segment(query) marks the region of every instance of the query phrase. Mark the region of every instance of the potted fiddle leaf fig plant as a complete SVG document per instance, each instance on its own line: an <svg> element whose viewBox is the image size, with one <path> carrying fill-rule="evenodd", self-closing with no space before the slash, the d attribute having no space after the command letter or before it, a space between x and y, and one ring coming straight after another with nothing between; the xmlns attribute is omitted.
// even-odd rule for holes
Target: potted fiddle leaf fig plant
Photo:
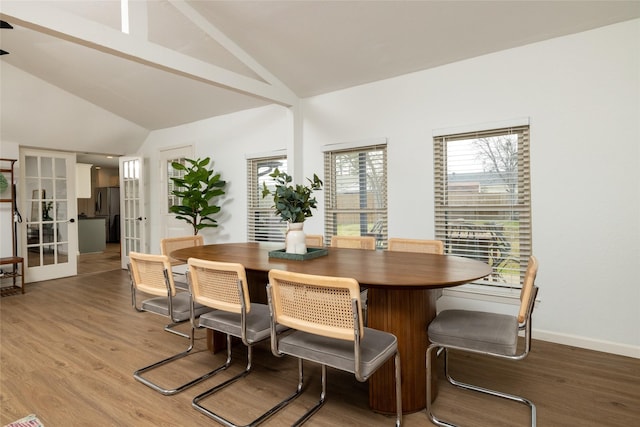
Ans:
<svg viewBox="0 0 640 427"><path fill-rule="evenodd" d="M192 225L195 236L202 229L208 227L217 227L218 223L212 216L220 211L221 207L213 203L213 199L226 193L223 189L227 182L220 179L220 174L207 167L212 160L208 157L203 159L185 159L187 164L172 162L173 169L184 172L183 176L170 178L176 187L171 193L180 199L180 204L171 206L169 211L176 214L176 218L184 220Z"/></svg>
<svg viewBox="0 0 640 427"><path fill-rule="evenodd" d="M287 222L288 228L286 239L286 252L291 253L303 254L307 252L306 248L304 232L302 230L304 222L307 218L312 216L312 209L317 209L317 200L313 195L313 191L322 189L323 183L315 173L312 179L307 178L310 185L292 184L293 178L285 172L280 171L277 167L269 176L274 178L276 184L273 190L267 187L266 183L263 182L262 197L272 196L274 204L273 207L276 214L280 216L281 220Z"/></svg>

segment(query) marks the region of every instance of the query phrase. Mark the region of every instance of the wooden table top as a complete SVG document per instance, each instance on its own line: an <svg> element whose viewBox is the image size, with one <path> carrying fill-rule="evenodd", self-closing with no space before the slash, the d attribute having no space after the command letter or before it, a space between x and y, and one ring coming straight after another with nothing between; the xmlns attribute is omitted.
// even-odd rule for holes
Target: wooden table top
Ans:
<svg viewBox="0 0 640 427"><path fill-rule="evenodd" d="M247 270L268 272L271 268L309 274L355 278L363 287L378 288L411 289L440 288L465 284L491 274L491 268L483 262L457 256L416 253L336 248L328 248L328 255L302 261L269 257L269 251L283 249L284 243L249 243L228 243L198 246L177 250L171 253L172 257L185 262L191 257L224 262L234 262L243 264Z"/></svg>

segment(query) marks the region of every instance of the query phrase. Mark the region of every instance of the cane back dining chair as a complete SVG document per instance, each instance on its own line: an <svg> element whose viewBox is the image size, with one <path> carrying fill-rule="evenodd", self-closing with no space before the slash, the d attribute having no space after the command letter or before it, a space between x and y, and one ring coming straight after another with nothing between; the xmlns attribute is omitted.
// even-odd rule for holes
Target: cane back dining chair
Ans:
<svg viewBox="0 0 640 427"><path fill-rule="evenodd" d="M254 345L271 337L271 325L268 305L250 302L245 268L242 264L212 261L190 258L188 262L189 271L188 275L194 302L209 307L213 310L200 316L198 326L225 333L227 338L227 357L225 362L213 371L214 375L229 368L232 362L232 337L240 338L247 349L247 364L245 370L195 397L192 401L192 406L198 411L228 427L238 427L235 423L208 408L203 405L203 400L249 374L252 368L252 357ZM279 410L285 404L278 404L251 422L247 426L258 425ZM275 332L280 333L287 328L279 326Z"/></svg>
<svg viewBox="0 0 640 427"><path fill-rule="evenodd" d="M172 271L176 288L183 290L189 290L185 271L180 271L174 267L183 266L186 268L186 263L171 257L171 253L176 250L197 246L201 246L205 243L202 235L188 235L187 236L171 237L161 239L160 246L161 244L161 254L168 256L172 266Z"/></svg>
<svg viewBox="0 0 640 427"><path fill-rule="evenodd" d="M438 240L407 239L406 239L404 238L388 238L388 251L410 252L425 253L444 255L444 246L442 241Z"/></svg>
<svg viewBox="0 0 640 427"><path fill-rule="evenodd" d="M401 381L401 371L397 340L393 334L365 327L362 320L359 282L354 279L312 275L276 270L270 270L267 290L272 319L271 345L273 354L277 356L289 355L298 358L299 379L297 388L292 396L299 396L302 392L304 379L303 370L303 360L314 362L321 365L321 380L322 388L320 399L315 406L308 410L294 425L301 425L323 406L326 396L326 386L327 366L354 374L358 381L364 382L389 359L394 358L395 370L396 427L402 424ZM292 332L278 336L276 328L279 324L291 328Z"/></svg>
<svg viewBox="0 0 640 427"><path fill-rule="evenodd" d="M137 311L148 312L168 317L172 323L164 327L166 331L189 338L190 342L186 350L140 369L134 372L134 378L139 381L164 395L173 395L204 380L210 376L211 372L173 388L165 388L145 378L143 374L189 355L194 346L195 334L195 328L192 322L189 335L171 329L177 325L186 322L211 310L209 307L198 305L193 307L189 292L176 292L175 286L171 272L171 264L168 257L161 255L157 255L129 252L129 269L131 278L132 296L132 304ZM138 303L138 293L151 295L151 298L145 299Z"/></svg>
<svg viewBox="0 0 640 427"><path fill-rule="evenodd" d="M305 234L305 242L307 247L323 247L324 245L324 239L322 235L309 234Z"/></svg>
<svg viewBox="0 0 640 427"><path fill-rule="evenodd" d="M376 242L374 236L351 236L335 235L331 237L330 247L345 248L359 249L376 250Z"/></svg>
<svg viewBox="0 0 640 427"><path fill-rule="evenodd" d="M440 240L407 239L405 238L389 238L387 251L424 253L444 255L444 243ZM435 289L431 291L435 294L436 299L443 295L442 289Z"/></svg>
<svg viewBox="0 0 640 427"><path fill-rule="evenodd" d="M376 239L372 236L351 236L335 235L331 238L330 247L355 249L376 250ZM363 317L364 325L368 324L368 289L361 289L361 297Z"/></svg>
<svg viewBox="0 0 640 427"><path fill-rule="evenodd" d="M533 402L522 397L454 380L449 373L448 350L452 349L511 360L522 360L528 355L531 345L531 319L538 288L535 283L538 266L537 258L530 256L520 296L521 304L517 315L510 315L464 310L445 310L438 314L428 327L428 336L431 343L427 350L427 390L426 411L431 421L440 426L455 426L452 423L439 419L432 413L431 366L431 362L434 352L440 348L444 349L444 369L447 380L456 387L479 392L521 403L529 407L531 412L531 426L536 427L536 408ZM518 331L524 331L524 344L518 352Z"/></svg>

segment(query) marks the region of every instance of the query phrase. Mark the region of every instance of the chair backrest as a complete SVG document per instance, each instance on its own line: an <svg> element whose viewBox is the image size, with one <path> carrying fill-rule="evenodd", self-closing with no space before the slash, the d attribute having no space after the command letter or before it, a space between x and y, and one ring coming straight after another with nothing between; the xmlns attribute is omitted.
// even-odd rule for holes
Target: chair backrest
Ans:
<svg viewBox="0 0 640 427"><path fill-rule="evenodd" d="M531 314L535 301L537 287L535 285L535 281L538 269L538 262L535 256L531 255L529 258L528 264L521 291L520 300L521 300L520 309L518 315L518 322L521 323L525 322Z"/></svg>
<svg viewBox="0 0 640 427"><path fill-rule="evenodd" d="M185 236L166 238L161 239L161 254L168 256L172 265L177 265L184 264L184 262L170 257L171 253L176 250L196 246L202 246L204 242L203 236L199 235L188 235L190 236Z"/></svg>
<svg viewBox="0 0 640 427"><path fill-rule="evenodd" d="M193 258L189 258L187 263L189 267L189 277L192 295L195 302L213 308L234 313L242 313L243 305L248 314L251 307L245 269L243 264L211 261Z"/></svg>
<svg viewBox="0 0 640 427"><path fill-rule="evenodd" d="M388 251L411 252L437 254L444 255L444 246L442 241L438 240L404 239L406 238L388 238Z"/></svg>
<svg viewBox="0 0 640 427"><path fill-rule="evenodd" d="M130 267L132 278L132 283L136 290L152 295L159 296L175 296L176 292L172 274L170 273L171 269L171 264L168 257L164 255L147 254L135 252L129 252Z"/></svg>
<svg viewBox="0 0 640 427"><path fill-rule="evenodd" d="M360 337L364 335L359 283L354 279L303 274L279 270L270 270L269 275L269 294L273 317L276 323L298 330L328 337L351 341L355 341L354 303L355 299Z"/></svg>
<svg viewBox="0 0 640 427"><path fill-rule="evenodd" d="M305 234L305 240L306 246L315 247L320 247L324 246L324 239L322 235Z"/></svg>
<svg viewBox="0 0 640 427"><path fill-rule="evenodd" d="M342 236L334 235L331 239L331 247L344 248L352 248L359 249L376 250L376 242L374 236Z"/></svg>

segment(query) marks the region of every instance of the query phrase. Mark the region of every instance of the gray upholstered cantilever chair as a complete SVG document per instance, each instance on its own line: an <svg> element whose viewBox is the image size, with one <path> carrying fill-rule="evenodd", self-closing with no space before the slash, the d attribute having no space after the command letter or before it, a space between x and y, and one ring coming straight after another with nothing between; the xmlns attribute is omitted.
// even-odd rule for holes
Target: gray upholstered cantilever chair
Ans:
<svg viewBox="0 0 640 427"><path fill-rule="evenodd" d="M191 295L187 292L176 292L172 274L169 258L163 255L155 255L130 252L129 257L130 261L129 268L131 278L132 296L132 304L137 311L149 312L170 318L172 323L166 326L164 330L189 338L190 342L188 348L184 351L138 370L134 372L134 378L139 381L164 395L173 395L208 378L210 373L189 381L175 388L164 388L144 377L143 374L159 367L188 355L194 347L195 329L192 322L189 335L173 330L172 327L191 320L192 317L196 317L212 309L208 307L199 305L194 307L191 302ZM152 295L152 298L145 299L138 304L137 299L138 293Z"/></svg>
<svg viewBox="0 0 640 427"><path fill-rule="evenodd" d="M448 350L452 349L512 360L522 360L528 355L531 344L531 317L538 289L535 283L538 266L537 258L530 256L520 296L521 302L519 312L516 316L482 312L461 310L446 310L438 314L428 327L428 336L431 343L427 350L427 367L432 367L431 362L434 352L440 348L444 348L444 366L446 379L453 385L464 389L471 390L518 402L529 406L531 411L531 425L536 426L536 407L529 399L457 381L450 376L448 368ZM432 412L431 369L427 369L427 391L426 410L431 421L440 426L454 426L454 424L438 419ZM518 352L518 332L524 330L524 346Z"/></svg>
<svg viewBox="0 0 640 427"><path fill-rule="evenodd" d="M161 239L160 245L161 247L161 254L168 256L172 266L172 271L176 288L183 290L189 290L186 275L186 263L171 257L171 253L176 250L196 246L201 246L205 243L202 235L188 235L184 236L165 238Z"/></svg>
<svg viewBox="0 0 640 427"><path fill-rule="evenodd" d="M359 284L355 279L310 275L271 269L267 287L272 319L272 331L271 336L272 352L277 356L289 355L298 358L299 378L297 389L288 399L300 395L303 388L303 359L321 364L321 379L322 389L320 399L317 404L305 413L294 425L301 425L325 404L327 366L353 373L358 381L365 381L389 359L394 358L395 372L396 426L400 426L402 421L401 384L401 370L396 336L390 333L364 327L362 322ZM293 329L290 333L277 336L276 326L283 325ZM391 391L389 398L394 397Z"/></svg>
<svg viewBox="0 0 640 427"><path fill-rule="evenodd" d="M227 337L227 357L225 363L214 370L213 375L226 369L232 364L232 337L240 338L247 349L247 364L245 370L195 397L192 401L192 406L200 412L228 427L234 427L238 425L202 405L202 401L224 388L249 374L252 368L252 346L271 337L271 325L268 305L250 302L245 268L242 264L219 262L190 258L188 262L190 284L194 303L198 303L214 309L200 317L198 326L225 333ZM248 424L253 427L264 421L284 405L278 404ZM280 326L275 332L279 333L287 328Z"/></svg>

